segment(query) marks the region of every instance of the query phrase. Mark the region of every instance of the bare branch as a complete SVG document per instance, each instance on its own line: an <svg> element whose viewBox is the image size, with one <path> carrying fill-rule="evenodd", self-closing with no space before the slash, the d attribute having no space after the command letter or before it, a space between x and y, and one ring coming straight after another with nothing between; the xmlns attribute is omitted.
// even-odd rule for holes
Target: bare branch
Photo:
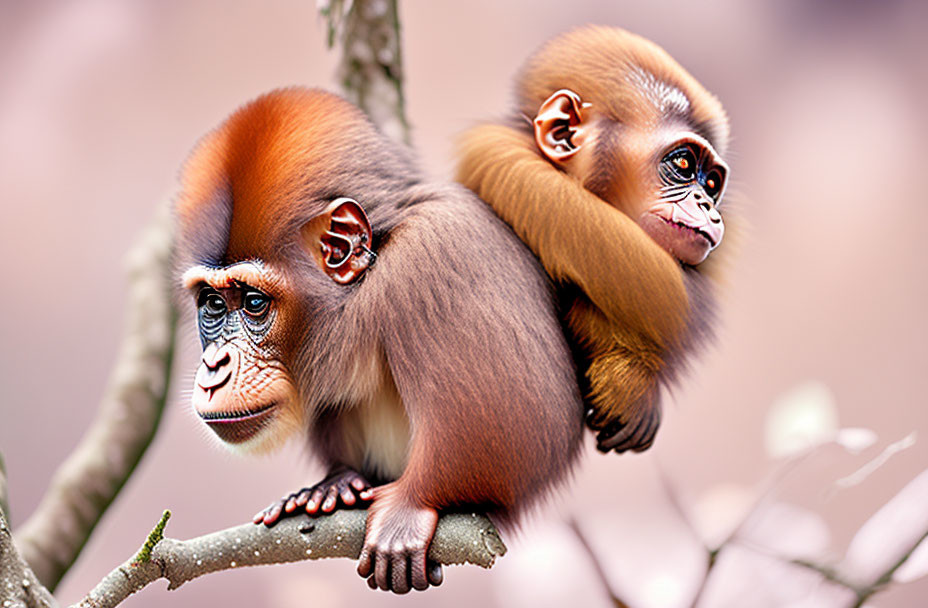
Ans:
<svg viewBox="0 0 928 608"><path fill-rule="evenodd" d="M9 522L9 515L8 490L6 478L5 465L1 454L0 456L0 514L7 518L6 521Z"/></svg>
<svg viewBox="0 0 928 608"><path fill-rule="evenodd" d="M320 11L327 20L329 48L339 41L342 51L337 74L344 95L363 110L388 136L409 144L409 127L405 112L405 100L403 92L403 75L397 0L327 0L321 3Z"/></svg>
<svg viewBox="0 0 928 608"><path fill-rule="evenodd" d="M666 470L658 465L657 470L662 489L670 505L687 528L698 542L705 547L706 543L688 510L684 505L679 491L668 476ZM707 553L711 554L712 550L706 547Z"/></svg>
<svg viewBox="0 0 928 608"><path fill-rule="evenodd" d="M870 586L871 590L867 597L891 582L896 571L900 569L915 552L922 543L928 540L928 529L911 546L897 561L890 565L888 569L877 578Z"/></svg>
<svg viewBox="0 0 928 608"><path fill-rule="evenodd" d="M0 597L4 608L24 606L30 608L57 608L57 603L49 592L39 581L20 555L13 540L12 533L3 512L0 512Z"/></svg>
<svg viewBox="0 0 928 608"><path fill-rule="evenodd" d="M170 276L171 225L169 209L164 206L127 258L130 287L124 338L97 416L77 448L58 469L45 496L35 512L17 531L16 538L20 553L44 585L53 590L76 558L99 520L135 468L153 437L159 423L168 391L177 316L171 301Z"/></svg>
<svg viewBox="0 0 928 608"><path fill-rule="evenodd" d="M357 559L363 543L367 511L362 510L343 510L319 518L297 517L284 519L272 528L251 523L185 541L159 538L166 515L148 538L156 541L148 553L144 550L105 577L77 606L81 608L109 608L117 605L132 593L161 578L167 579L172 590L193 579L212 572L250 566L274 564L316 559L342 557ZM485 516L476 514L449 514L441 517L429 551L430 559L447 565L469 563L488 568L507 551L495 527Z"/></svg>
<svg viewBox="0 0 928 608"><path fill-rule="evenodd" d="M588 540L579 527L575 519L571 518L568 522L568 525L575 535L594 566L594 571L603 587L610 600L616 608L629 608L628 604L622 601L613 590L600 560L594 551Z"/></svg>
<svg viewBox="0 0 928 608"><path fill-rule="evenodd" d="M837 569L807 560L798 559L784 560L794 565L812 570L822 575L825 579L849 589L857 595L857 602L853 605L857 607L862 606L870 597L880 591L892 581L893 574L905 563L923 541L928 540L928 531L925 531L911 546L908 550L873 580L865 584L857 584L842 576Z"/></svg>

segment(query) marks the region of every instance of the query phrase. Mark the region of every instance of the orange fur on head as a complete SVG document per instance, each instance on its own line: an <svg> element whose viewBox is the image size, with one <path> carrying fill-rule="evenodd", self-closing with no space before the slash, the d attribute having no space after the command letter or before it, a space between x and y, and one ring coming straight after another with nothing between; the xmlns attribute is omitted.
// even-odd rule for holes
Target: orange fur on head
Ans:
<svg viewBox="0 0 928 608"><path fill-rule="evenodd" d="M463 187L426 183L408 149L387 139L350 103L320 91L292 89L270 93L237 111L196 149L184 173L183 190L176 204L176 275L195 300L202 352L192 400L200 417L224 442L249 451L274 446L295 429L329 472L323 480L272 504L253 520L268 526L289 515L328 513L339 507L368 505L367 529L357 571L375 586L400 593L440 583L441 573L426 557L440 510L480 509L509 524L564 480L578 453L582 435L582 406L570 350L559 325L549 281L534 256L489 208Z"/></svg>

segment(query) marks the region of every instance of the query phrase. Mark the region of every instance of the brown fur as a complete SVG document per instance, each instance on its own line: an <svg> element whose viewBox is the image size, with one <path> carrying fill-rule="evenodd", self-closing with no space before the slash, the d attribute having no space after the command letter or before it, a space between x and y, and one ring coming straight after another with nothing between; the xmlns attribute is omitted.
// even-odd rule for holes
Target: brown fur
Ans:
<svg viewBox="0 0 928 608"><path fill-rule="evenodd" d="M617 28L589 27L572 31L547 43L527 61L516 80L517 115L501 124L481 125L466 134L461 143L457 179L484 199L534 251L558 287L564 323L579 352L591 428L600 430L625 424L628 438L614 449L642 451L651 445L660 420L659 384L670 381L693 348L712 333L711 291L701 270L682 265L652 240L635 221L655 197L655 167L660 157L663 134L686 129L705 137L721 154L727 148L728 124L720 103L657 45ZM573 178L551 164L540 152L527 121L551 94L568 88L590 105L597 118L598 136L590 169L582 179Z"/></svg>
<svg viewBox="0 0 928 608"><path fill-rule="evenodd" d="M547 277L533 255L487 207L463 187L425 184L408 151L379 134L357 108L332 95L314 90L291 89L272 92L239 110L197 148L184 173L182 194L176 205L179 273L193 266L219 267L256 259L281 276L276 284L260 285L272 295L277 316L272 341L278 358L294 379L308 445L330 467L348 466L377 483L394 482L375 490L365 547L380 543L378 556L389 555L393 542L429 541L429 511L460 508L485 508L509 522L562 479L577 454L582 430L582 405L570 352L559 326ZM357 283L337 285L319 267L300 232L334 197L349 196L364 206L371 223L377 262Z"/></svg>
<svg viewBox="0 0 928 608"><path fill-rule="evenodd" d="M525 116L532 117L542 102L554 91L564 88L573 90L585 100L592 100L598 110L619 124L651 129L656 121L666 119L680 119L709 140L721 155L726 155L729 136L728 120L720 102L663 49L654 43L637 35L615 27L589 26L576 29L553 39L544 45L528 59L516 78L517 109ZM691 109L683 114L661 114L647 103L641 89L629 86L629 73L637 69L653 76L656 82L669 84L679 89L690 102Z"/></svg>

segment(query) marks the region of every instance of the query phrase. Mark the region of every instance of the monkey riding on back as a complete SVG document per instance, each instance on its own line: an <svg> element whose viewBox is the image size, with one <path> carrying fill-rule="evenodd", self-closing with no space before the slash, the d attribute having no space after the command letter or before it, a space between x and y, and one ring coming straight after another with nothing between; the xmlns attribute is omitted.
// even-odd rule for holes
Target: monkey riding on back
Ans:
<svg viewBox="0 0 928 608"><path fill-rule="evenodd" d="M720 252L708 255L722 243L724 225L720 207L730 172L724 160L730 129L720 102L656 44L615 27L583 27L553 39L530 57L516 78L516 107L508 121L474 127L461 141L457 179L484 199L536 254L555 283L565 328L577 353L589 427L598 432L597 447L603 451L643 451L652 445L661 419L660 386L672 382L692 351L710 336L715 316L711 281Z"/></svg>
<svg viewBox="0 0 928 608"><path fill-rule="evenodd" d="M554 40L530 59L519 78L517 112L530 120L478 127L464 141L458 178L491 206L461 187L432 185L423 179L408 151L380 134L359 110L330 93L300 89L277 90L241 108L201 142L187 164L176 208L176 276L195 302L202 352L192 402L201 419L229 446L242 452L265 452L297 434L329 470L323 481L285 497L254 517L266 526L298 512L319 515L342 507L368 506L367 530L357 569L371 587L403 593L441 583L441 568L426 558L440 511L482 509L505 527L554 489L577 459L585 416L603 451L643 450L651 445L661 419L659 391L711 329L712 311L706 257L721 241L724 226L718 209L727 179L727 123L721 105L659 47L621 30L587 27Z"/></svg>

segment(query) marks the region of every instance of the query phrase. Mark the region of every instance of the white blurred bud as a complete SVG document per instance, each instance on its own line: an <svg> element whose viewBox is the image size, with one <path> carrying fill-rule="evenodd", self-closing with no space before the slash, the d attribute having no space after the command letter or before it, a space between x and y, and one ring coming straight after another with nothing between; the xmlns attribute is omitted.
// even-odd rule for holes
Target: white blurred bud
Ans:
<svg viewBox="0 0 928 608"><path fill-rule="evenodd" d="M877 434L870 429L857 427L840 428L835 439L837 443L853 454L857 454L870 447L877 441Z"/></svg>
<svg viewBox="0 0 928 608"><path fill-rule="evenodd" d="M799 385L784 394L774 402L767 414L765 429L765 444L768 454L774 458L784 458L801 452L834 439L838 429L838 419L837 410L832 392L824 383L817 381L810 381Z"/></svg>

